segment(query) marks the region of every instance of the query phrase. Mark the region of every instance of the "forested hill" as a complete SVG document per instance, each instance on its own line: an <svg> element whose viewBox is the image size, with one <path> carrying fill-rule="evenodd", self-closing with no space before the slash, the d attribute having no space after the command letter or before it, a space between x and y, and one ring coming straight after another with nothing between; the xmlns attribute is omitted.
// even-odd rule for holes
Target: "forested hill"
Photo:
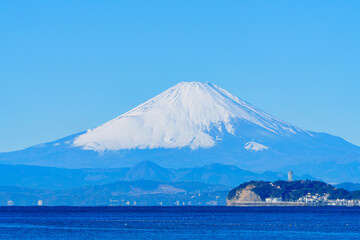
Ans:
<svg viewBox="0 0 360 240"><path fill-rule="evenodd" d="M227 199L233 199L237 192L247 188L260 197L263 202L267 198L282 198L283 201L293 201L298 199L304 196L309 193L312 195L318 194L321 195L325 194L329 194L329 199L360 199L360 191L355 191L351 192L341 188L337 188L329 184L320 181L302 180L296 181L278 181L274 182L262 181L254 181L246 182L231 190L228 195Z"/></svg>

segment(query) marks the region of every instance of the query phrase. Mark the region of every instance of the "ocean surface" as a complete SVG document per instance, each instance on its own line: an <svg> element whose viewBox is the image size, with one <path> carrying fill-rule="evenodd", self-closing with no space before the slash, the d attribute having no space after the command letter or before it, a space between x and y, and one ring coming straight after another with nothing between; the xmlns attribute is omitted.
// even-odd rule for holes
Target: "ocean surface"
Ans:
<svg viewBox="0 0 360 240"><path fill-rule="evenodd" d="M190 239L315 239L360 239L360 208L338 207L0 207L0 239L99 239L103 240L108 239Z"/></svg>

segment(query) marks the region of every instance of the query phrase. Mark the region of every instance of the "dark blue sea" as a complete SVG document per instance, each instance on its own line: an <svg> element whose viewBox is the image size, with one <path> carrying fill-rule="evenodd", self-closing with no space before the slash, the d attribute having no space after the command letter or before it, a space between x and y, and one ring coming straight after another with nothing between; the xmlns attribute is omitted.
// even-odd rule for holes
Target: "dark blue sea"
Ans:
<svg viewBox="0 0 360 240"><path fill-rule="evenodd" d="M0 239L99 239L103 240L110 239L188 239L272 239L360 239L360 208L336 207L0 207Z"/></svg>

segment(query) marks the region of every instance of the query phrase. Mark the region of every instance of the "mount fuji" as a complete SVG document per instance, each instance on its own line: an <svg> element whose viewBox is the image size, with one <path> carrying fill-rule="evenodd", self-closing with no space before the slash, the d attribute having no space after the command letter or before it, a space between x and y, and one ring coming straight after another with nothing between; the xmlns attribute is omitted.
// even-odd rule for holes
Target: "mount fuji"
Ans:
<svg viewBox="0 0 360 240"><path fill-rule="evenodd" d="M95 128L60 139L53 142L41 144L19 151L0 153L0 164L17 164L66 168L108 168L131 167L143 161L150 161L168 168L182 168L197 167L209 164L217 163L237 166L243 169L260 172L265 171L287 171L291 169L299 175L306 174L332 182L351 181L360 183L360 148L338 137L327 134L304 130L276 118L240 99L223 89L213 84L194 82L184 82L178 84L126 113Z"/></svg>

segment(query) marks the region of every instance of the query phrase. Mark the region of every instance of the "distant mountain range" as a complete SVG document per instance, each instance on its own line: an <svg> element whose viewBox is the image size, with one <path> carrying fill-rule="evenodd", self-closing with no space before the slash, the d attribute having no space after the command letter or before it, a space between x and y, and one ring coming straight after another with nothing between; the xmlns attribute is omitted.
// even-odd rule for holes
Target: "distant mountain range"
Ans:
<svg viewBox="0 0 360 240"><path fill-rule="evenodd" d="M342 183L335 185L338 189L339 188L345 189L349 191L360 191L360 183L356 183L347 182L343 183Z"/></svg>
<svg viewBox="0 0 360 240"><path fill-rule="evenodd" d="M89 182L106 183L105 179L121 178L126 181L143 177L167 181L199 181L215 184L235 185L251 176L250 172L286 172L291 169L298 175L308 174L331 183L350 182L360 182L360 148L336 136L304 130L276 118L253 106L215 85L209 83L186 82L178 84L128 112L98 127L48 143L41 144L22 150L0 154L0 163L14 165L26 165L63 168L62 170L49 170L48 176L61 173L66 176L63 183L57 182L58 187L70 184L81 185L82 181ZM136 165L147 160L166 168L160 169L156 167ZM48 171L39 168L33 171ZM25 183L24 177L18 176ZM14 182L20 181L14 178Z"/></svg>
<svg viewBox="0 0 360 240"><path fill-rule="evenodd" d="M119 181L131 182L141 180L145 180L170 183L173 182L196 182L214 185L221 185L231 187L237 186L240 183L252 180L264 180L268 181L283 180L287 180L287 174L268 171L261 174L243 170L235 166L216 164L208 165L201 167L191 168L169 169L161 167L154 163L148 161L144 161L131 168L103 169L68 169L20 165L0 165L0 186L13 186L23 188L54 190L60 190L107 184ZM302 176L295 176L294 179L316 179L307 175Z"/></svg>
<svg viewBox="0 0 360 240"><path fill-rule="evenodd" d="M39 200L45 205L52 206L59 205L82 206L136 205L140 206L153 205L225 205L227 195L230 189L241 183L256 180L269 181L286 180L288 174L268 171L261 174L241 169L235 166L216 164L206 165L202 167L173 169L164 168L152 162L144 161L131 168L103 169L67 169L20 165L0 165L0 206L12 204L17 205L37 205ZM335 186L352 191L359 188L358 184L344 183ZM294 176L294 179L317 180L309 175Z"/></svg>

